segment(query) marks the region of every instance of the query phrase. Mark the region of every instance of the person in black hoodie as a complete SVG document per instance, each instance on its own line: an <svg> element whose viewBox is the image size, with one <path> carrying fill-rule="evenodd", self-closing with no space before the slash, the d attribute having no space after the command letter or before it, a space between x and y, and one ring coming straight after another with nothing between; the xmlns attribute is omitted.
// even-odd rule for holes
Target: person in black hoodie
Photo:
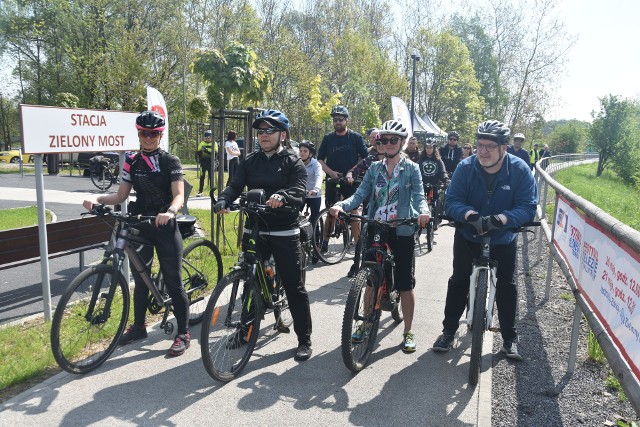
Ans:
<svg viewBox="0 0 640 427"><path fill-rule="evenodd" d="M463 155L462 149L458 145L458 143L460 136L457 131L453 131L448 134L448 144L443 147L439 150L442 159L445 165L447 173L451 176L455 170Z"/></svg>
<svg viewBox="0 0 640 427"><path fill-rule="evenodd" d="M246 186L247 190L258 189L264 190L267 205L275 209L266 214L266 221L258 224L247 223L246 228L258 227L260 231L259 249L264 258L273 255L278 274L284 285L298 340L298 347L294 358L299 361L308 360L312 353L311 338L312 326L308 294L302 279L302 251L299 232L298 212L302 206L306 195L307 172L303 162L292 150L286 148L289 138L289 120L281 111L268 109L257 116L252 126L256 130L261 150L250 154L239 164L236 172L221 195L214 207L214 212L220 214L228 213L227 207L238 198ZM281 206L288 206L296 209L277 211ZM244 233L243 245L249 237L249 233Z"/></svg>

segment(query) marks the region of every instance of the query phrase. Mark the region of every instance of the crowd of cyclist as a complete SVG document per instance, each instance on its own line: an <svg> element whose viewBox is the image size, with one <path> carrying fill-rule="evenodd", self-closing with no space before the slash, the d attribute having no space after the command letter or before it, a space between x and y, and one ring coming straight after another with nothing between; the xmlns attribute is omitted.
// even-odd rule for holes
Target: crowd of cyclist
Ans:
<svg viewBox="0 0 640 427"><path fill-rule="evenodd" d="M299 144L299 154L290 149L289 119L282 111L268 109L259 114L253 123L261 149L248 155L238 165L212 210L223 215L244 189L264 189L267 206L274 208L268 224L246 224L245 232L253 226L260 227L260 252L272 254L287 294L298 342L294 358L302 362L312 355L311 337L312 326L308 294L302 279L301 249L298 215L288 210L277 211L282 206L292 207L301 212L308 206L312 223L321 209L323 176L325 204L334 218L340 211L359 213L371 219L417 218L417 225L398 226L389 243L396 255L395 282L400 295L404 324L401 347L407 354L416 351L416 338L411 329L415 302L416 281L414 271L414 235L419 227L426 227L432 214L424 192L429 188L446 193L444 210L457 221L470 223L470 228L456 230L453 253L453 273L449 281L442 334L433 345L434 351L447 351L451 348L469 288L470 262L479 249L478 238L490 229L498 229L492 249L499 261L496 301L504 344L502 350L512 359L521 361L515 324L516 289L513 278L515 263L515 234L509 230L533 219L538 196L530 167L533 156L523 148L524 135L519 133L513 137L514 147L509 146L511 130L501 122L489 120L479 124L471 144L460 145L460 133L450 131L443 146L434 138L424 138L421 149L417 137L409 134L404 124L397 120L385 121L381 127L367 130L366 137L348 127L350 117L347 107L339 104L331 112L334 130L324 136L320 145L305 140ZM142 112L136 121L142 152L127 158L122 174L123 183L117 193L84 202L88 209L95 203L122 204L132 189L137 192L136 210L157 216L156 227L145 232L152 240L160 257L160 266L173 296L178 332L168 354L178 356L189 347L190 337L187 324L188 308L181 285L179 261L182 247L175 223L175 215L184 202L183 174L179 159L158 148L166 122L155 112ZM136 277L134 322L121 340L122 345L146 337L145 315L148 293ZM353 222L351 231L355 245L360 245L358 222ZM358 267L356 260L346 275L354 277ZM551 154L535 151L535 159ZM321 251L329 243L321 242Z"/></svg>

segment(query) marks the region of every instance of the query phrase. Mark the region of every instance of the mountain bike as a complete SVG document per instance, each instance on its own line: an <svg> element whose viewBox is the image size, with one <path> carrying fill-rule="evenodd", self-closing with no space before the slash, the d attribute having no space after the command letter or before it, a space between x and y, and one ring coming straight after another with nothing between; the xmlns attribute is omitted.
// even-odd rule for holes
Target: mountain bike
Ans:
<svg viewBox="0 0 640 427"><path fill-rule="evenodd" d="M156 217L124 215L102 205L95 205L90 214L115 219L111 242L99 264L95 265L80 273L68 286L59 301L53 317L50 337L53 355L59 366L67 372L79 374L91 371L105 362L115 349L127 323L130 306L130 281L122 273L125 254L129 256L132 266L139 271L144 282L151 292L149 310L152 314L165 310L159 327L167 334L172 334L174 327L167 317L172 310L172 302L160 273L152 276L136 249L136 245L151 245L149 241L136 234L138 227L151 226ZM197 239L184 249L182 259L182 275L183 285L189 299L190 309L189 325L201 322L207 301L217 282L222 276L222 260L218 248L209 240ZM184 239L193 234L196 218L187 216L176 219Z"/></svg>
<svg viewBox="0 0 640 427"><path fill-rule="evenodd" d="M367 218L359 215L341 212L339 216L346 222L356 219L364 223L365 233L362 237L365 248L362 255L362 266L357 273L348 295L343 318L341 338L342 357L347 368L354 372L362 370L366 365L374 347L382 311L390 311L394 321L398 323L403 320L400 302L400 293L395 289L394 276L395 263L393 254L387 242L390 230L400 225L417 224L417 218L399 219L388 221Z"/></svg>
<svg viewBox="0 0 640 427"><path fill-rule="evenodd" d="M93 184L99 189L104 192L114 184L118 182L120 169L119 162L110 159L104 156L95 156L90 159L90 176Z"/></svg>
<svg viewBox="0 0 640 427"><path fill-rule="evenodd" d="M437 229L440 222L440 217L442 213L444 204L444 194L446 187L442 183L435 186L431 184L424 184L424 190L426 199L430 209L431 215L430 219L427 225L424 229L427 243L427 251L431 253L435 240L435 232ZM421 247L419 238L422 232L420 228L416 234L416 243L421 254ZM437 198L435 197L436 189L440 190Z"/></svg>
<svg viewBox="0 0 640 427"><path fill-rule="evenodd" d="M468 296L466 321L468 328L472 334L472 339L469 374L469 383L475 386L478 381L481 365L481 361L484 332L493 328L493 321L495 306L495 300L497 276L497 263L489 257L492 231L509 229L515 232L535 232L526 228L540 225L540 221L526 223L519 227L509 227L493 228L489 227L489 231L482 236L481 253L480 257L473 260L473 265ZM444 215L440 218L449 221L446 226L461 227L473 227L467 222L457 222L452 218Z"/></svg>
<svg viewBox="0 0 640 427"><path fill-rule="evenodd" d="M254 225L249 238L245 240L245 246L231 272L224 276L217 286L206 308L201 333L201 352L204 366L211 377L222 382L228 382L236 378L247 364L254 350L260 331L260 324L268 310L274 313L275 321L273 329L288 334L292 319L283 284L279 278L272 261L263 257L258 248L260 234L257 223L267 224L263 216L268 212L296 209L290 207L270 208L264 204L264 193L260 190L252 190L240 196L240 203L231 205L229 210L239 210L248 215ZM303 249L302 254L301 266L306 265L307 253ZM303 284L305 279L305 269L302 273Z"/></svg>
<svg viewBox="0 0 640 427"><path fill-rule="evenodd" d="M313 230L314 234L313 239L314 245L320 259L327 264L335 264L343 260L350 246L351 240L351 229L345 221L339 218L335 218L329 214L329 208L324 208L320 212L313 225ZM340 190L342 185L357 185L362 179L354 179L353 184L349 184L346 177L343 176L336 179L327 177L327 183L335 183L339 201L343 200Z"/></svg>

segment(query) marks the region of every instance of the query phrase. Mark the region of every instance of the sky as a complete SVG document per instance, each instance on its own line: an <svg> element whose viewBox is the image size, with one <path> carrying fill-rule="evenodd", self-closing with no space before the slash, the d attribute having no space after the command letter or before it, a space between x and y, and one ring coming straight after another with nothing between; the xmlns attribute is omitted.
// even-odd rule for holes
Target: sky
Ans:
<svg viewBox="0 0 640 427"><path fill-rule="evenodd" d="M640 0L563 0L560 6L560 17L565 22L567 32L579 37L568 55L567 72L561 79L558 92L559 106L546 119L575 119L591 121L591 111L598 111L600 106L598 98L611 94L633 99L640 99L640 53L636 45L640 42Z"/></svg>

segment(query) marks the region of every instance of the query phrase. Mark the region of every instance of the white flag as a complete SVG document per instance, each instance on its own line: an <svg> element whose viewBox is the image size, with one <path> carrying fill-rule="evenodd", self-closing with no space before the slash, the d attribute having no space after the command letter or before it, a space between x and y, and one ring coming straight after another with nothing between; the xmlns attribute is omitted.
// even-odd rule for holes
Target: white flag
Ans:
<svg viewBox="0 0 640 427"><path fill-rule="evenodd" d="M147 98L148 110L157 112L164 117L166 123L165 128L162 139L160 143L160 146L164 151L169 152L169 126L168 115L166 105L163 97L161 93L156 89L148 85L147 90Z"/></svg>
<svg viewBox="0 0 640 427"><path fill-rule="evenodd" d="M412 123L409 111L407 106L405 102L401 99L392 95L391 99L393 119L396 120L401 121L406 128L408 133L409 137L413 135Z"/></svg>

